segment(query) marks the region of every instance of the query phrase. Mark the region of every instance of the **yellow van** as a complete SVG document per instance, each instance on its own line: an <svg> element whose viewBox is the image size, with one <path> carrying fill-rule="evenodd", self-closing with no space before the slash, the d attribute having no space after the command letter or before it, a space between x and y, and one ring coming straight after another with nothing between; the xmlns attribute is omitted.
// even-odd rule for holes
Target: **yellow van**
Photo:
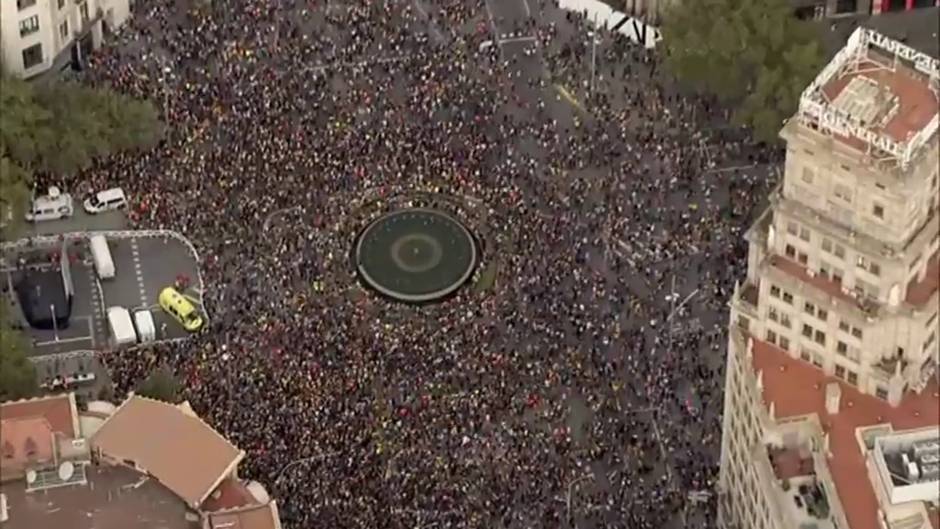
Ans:
<svg viewBox="0 0 940 529"><path fill-rule="evenodd" d="M167 313L174 317L187 331L194 332L198 331L203 326L204 320L199 314L194 304L188 299L172 287L166 287L159 294L158 301L161 308Z"/></svg>

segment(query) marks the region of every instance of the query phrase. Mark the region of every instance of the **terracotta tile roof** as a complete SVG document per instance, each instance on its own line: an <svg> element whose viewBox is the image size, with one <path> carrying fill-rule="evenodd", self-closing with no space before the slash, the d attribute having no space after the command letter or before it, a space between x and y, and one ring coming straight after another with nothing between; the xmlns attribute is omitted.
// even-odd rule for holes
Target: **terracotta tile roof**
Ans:
<svg viewBox="0 0 940 529"><path fill-rule="evenodd" d="M233 470L244 454L191 412L187 405L176 406L159 401L131 395L91 438L91 448L117 460L131 460L139 467L152 475L192 507L197 508L224 477Z"/></svg>
<svg viewBox="0 0 940 529"><path fill-rule="evenodd" d="M879 529L877 500L867 473L866 466L855 437L856 428L889 422L896 431L936 425L940 422L940 401L937 384L933 382L920 395L908 394L897 408L872 396L861 394L857 389L825 374L811 365L791 358L783 351L768 343L755 339L753 347L753 365L756 370L762 370L765 403L774 402L776 418L781 418L815 413L819 416L823 429L829 433L832 456L828 461L836 488L844 506L851 529ZM826 383L835 381L840 384L842 392L842 404L838 415L826 414L824 398Z"/></svg>
<svg viewBox="0 0 940 529"><path fill-rule="evenodd" d="M919 282L912 280L907 289L906 299L907 303L917 306L922 306L927 303L940 287L940 249L928 261L926 274L923 280Z"/></svg>
<svg viewBox="0 0 940 529"><path fill-rule="evenodd" d="M43 462L53 461L55 441L53 432L47 420L41 417L7 420L0 420L0 447L2 447L2 461L0 461L0 470L6 475L6 470L22 471L30 461Z"/></svg>
<svg viewBox="0 0 940 529"><path fill-rule="evenodd" d="M872 126L872 129L882 133L900 143L906 143L910 136L923 129L938 112L938 103L937 98L921 75L901 63L892 68L886 66L886 59L869 51L868 61L863 61L855 71L847 72L833 78L822 89L829 100L833 101L849 84L855 77L864 77L887 89L898 98L899 109L883 126Z"/></svg>
<svg viewBox="0 0 940 529"><path fill-rule="evenodd" d="M77 425L77 411L71 396L67 394L50 396L7 402L0 404L0 420L11 420L41 417L47 421L52 431L60 433L70 438L78 438L80 434Z"/></svg>
<svg viewBox="0 0 940 529"><path fill-rule="evenodd" d="M202 507L203 511L209 512L235 508L257 503L254 497L245 485L237 479L229 478L225 478L213 492L213 494L203 502ZM218 494L218 498L213 497Z"/></svg>
<svg viewBox="0 0 940 529"><path fill-rule="evenodd" d="M267 504L209 514L209 529L280 529L278 509L275 502L271 501Z"/></svg>

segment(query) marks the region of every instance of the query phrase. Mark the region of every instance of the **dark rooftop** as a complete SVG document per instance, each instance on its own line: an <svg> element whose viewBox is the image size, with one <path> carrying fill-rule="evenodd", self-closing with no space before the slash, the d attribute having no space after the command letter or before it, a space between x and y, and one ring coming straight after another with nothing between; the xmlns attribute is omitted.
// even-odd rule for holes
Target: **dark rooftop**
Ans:
<svg viewBox="0 0 940 529"><path fill-rule="evenodd" d="M88 466L86 470L89 486L76 485L49 489L45 491L25 493L25 481L20 480L2 484L1 490L6 495L10 518L3 525L4 529L64 528L73 529L198 529L198 525L185 520L186 506L167 489L154 480L124 467L102 467Z"/></svg>

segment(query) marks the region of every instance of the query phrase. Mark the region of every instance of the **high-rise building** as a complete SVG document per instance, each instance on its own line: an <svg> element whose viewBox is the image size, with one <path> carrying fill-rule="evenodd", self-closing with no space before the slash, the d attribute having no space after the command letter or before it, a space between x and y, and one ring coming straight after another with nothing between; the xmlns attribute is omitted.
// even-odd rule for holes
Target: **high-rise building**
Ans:
<svg viewBox="0 0 940 529"><path fill-rule="evenodd" d="M725 394L718 519L724 529L940 529L940 395L938 391L938 284L940 280L938 216L938 100L940 65L936 59L861 27L804 92L797 112L782 129L787 151L783 181L770 198L770 205L746 234L749 244L747 280L736 287L732 301Z"/></svg>
<svg viewBox="0 0 940 529"><path fill-rule="evenodd" d="M129 16L129 0L2 0L0 4L0 50L2 54L2 68L9 73L22 77L32 77L54 68L80 62L93 50L101 45L104 34L123 25Z"/></svg>

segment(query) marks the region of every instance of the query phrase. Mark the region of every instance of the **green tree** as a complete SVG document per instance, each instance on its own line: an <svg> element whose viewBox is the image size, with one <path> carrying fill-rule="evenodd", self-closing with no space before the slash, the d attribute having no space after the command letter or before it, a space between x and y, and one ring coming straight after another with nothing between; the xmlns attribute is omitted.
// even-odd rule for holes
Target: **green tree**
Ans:
<svg viewBox="0 0 940 529"><path fill-rule="evenodd" d="M6 304L2 303L0 307L0 401L4 401L25 398L35 395L38 390L38 384L36 372L34 366L28 359L31 349L31 345L23 335L12 328Z"/></svg>
<svg viewBox="0 0 940 529"><path fill-rule="evenodd" d="M169 368L165 365L157 368L145 379L137 386L135 392L142 396L176 404L179 400L179 395L181 386L178 380Z"/></svg>
<svg viewBox="0 0 940 529"><path fill-rule="evenodd" d="M717 96L722 102L736 106L735 119L737 123L751 127L757 139L769 142L775 141L783 121L796 111L800 94L821 68L823 59L822 45L812 24L798 19L794 16L789 0L697 0L693 2L680 2L665 11L661 28L667 67L684 84Z"/></svg>
<svg viewBox="0 0 940 529"><path fill-rule="evenodd" d="M4 74L0 79L0 187L0 223L15 223L22 218L21 212L29 195L29 186L34 172L61 177L89 167L94 159L124 151L152 148L160 139L164 130L155 109L149 102L136 100L108 89L92 88L72 81L53 81L45 83L31 83Z"/></svg>

